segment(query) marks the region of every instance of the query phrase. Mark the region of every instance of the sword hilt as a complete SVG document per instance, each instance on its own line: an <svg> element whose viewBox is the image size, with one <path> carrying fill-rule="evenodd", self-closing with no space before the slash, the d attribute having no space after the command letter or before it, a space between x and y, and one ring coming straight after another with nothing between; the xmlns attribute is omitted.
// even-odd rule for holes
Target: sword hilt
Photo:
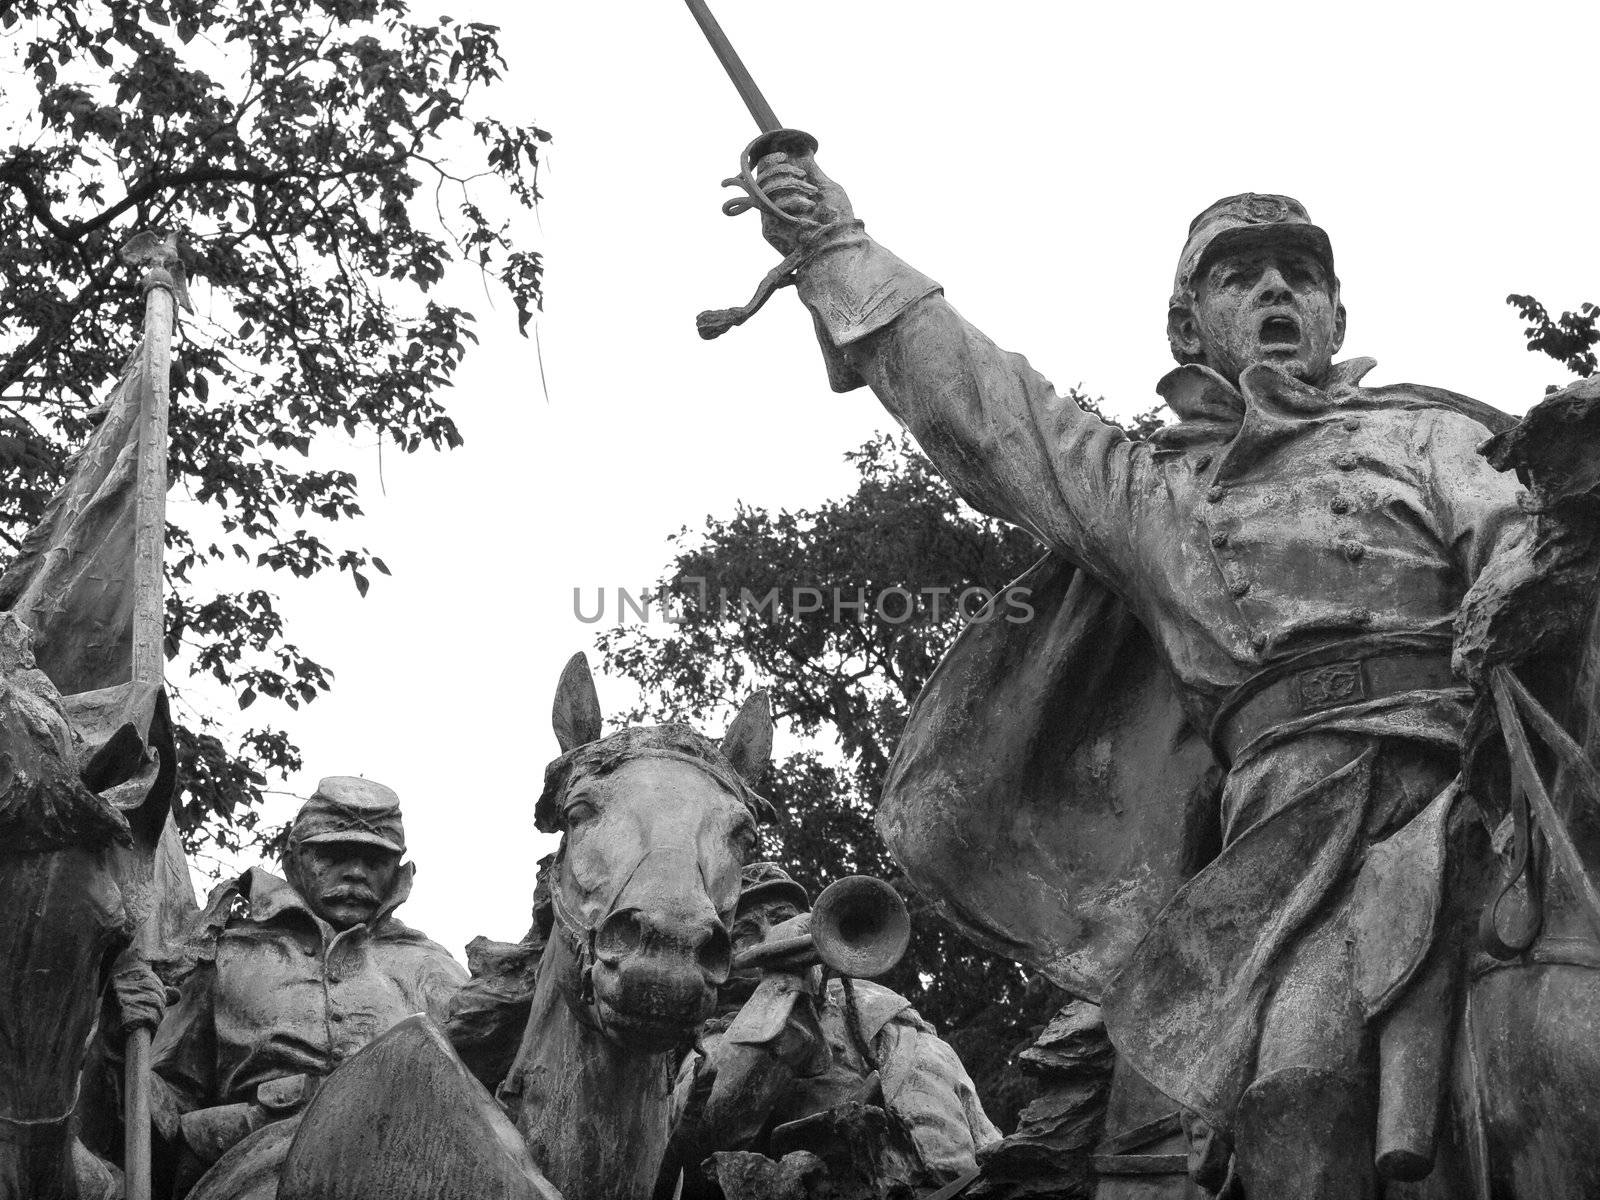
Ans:
<svg viewBox="0 0 1600 1200"><path fill-rule="evenodd" d="M783 152L804 168L814 164L813 156L818 147L817 139L804 131L782 128L762 133L745 148L741 155L739 175L722 180L723 187L739 187L745 196L731 198L722 205L724 215L736 216L755 208L787 224L805 227L817 227L819 222L785 213L760 186L755 177L755 168L762 158L773 153Z"/></svg>
<svg viewBox="0 0 1600 1200"><path fill-rule="evenodd" d="M746 146L741 155L739 175L722 180L723 187L739 187L746 194L726 200L721 209L726 216L737 216L751 209L757 209L787 225L804 229L821 229L821 222L785 213L756 181L755 170L761 159L772 153L784 153L804 169L813 168L818 142L811 134L799 130L780 128L763 133ZM750 301L739 308L712 310L699 313L696 328L703 339L712 339L743 323L756 313L777 290L795 282L795 271L803 257L803 250L795 250L763 278Z"/></svg>

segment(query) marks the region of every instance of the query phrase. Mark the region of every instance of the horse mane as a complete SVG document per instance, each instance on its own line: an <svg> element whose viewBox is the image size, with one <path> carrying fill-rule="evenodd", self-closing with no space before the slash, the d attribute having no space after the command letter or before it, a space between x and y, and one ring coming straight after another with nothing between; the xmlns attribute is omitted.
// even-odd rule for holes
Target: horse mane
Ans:
<svg viewBox="0 0 1600 1200"><path fill-rule="evenodd" d="M703 764L711 775L723 782L758 821L771 817L771 805L745 782L726 757L718 743L683 723L669 723L657 725L628 727L602 739L574 748L555 759L546 768L543 789L535 808L535 826L540 832L561 833L560 798L581 779L604 777L625 763L641 757L664 755L684 758Z"/></svg>

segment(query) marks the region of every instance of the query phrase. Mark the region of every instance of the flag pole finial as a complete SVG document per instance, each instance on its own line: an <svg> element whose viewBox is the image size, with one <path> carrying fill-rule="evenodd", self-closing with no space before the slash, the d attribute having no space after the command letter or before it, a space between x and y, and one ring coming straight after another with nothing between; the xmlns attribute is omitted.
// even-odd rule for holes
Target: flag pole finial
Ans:
<svg viewBox="0 0 1600 1200"><path fill-rule="evenodd" d="M155 287L164 288L171 292L178 305L186 312L194 311L188 292L181 234L175 230L160 238L152 231L146 230L133 235L120 249L120 259L130 267L145 268L141 286L144 293Z"/></svg>

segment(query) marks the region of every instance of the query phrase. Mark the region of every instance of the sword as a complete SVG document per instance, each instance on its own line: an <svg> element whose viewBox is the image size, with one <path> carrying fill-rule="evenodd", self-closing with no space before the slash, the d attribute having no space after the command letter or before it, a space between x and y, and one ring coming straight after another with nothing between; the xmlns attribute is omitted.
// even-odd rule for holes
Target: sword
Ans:
<svg viewBox="0 0 1600 1200"><path fill-rule="evenodd" d="M724 201L722 213L732 217L755 208L786 224L817 229L819 222L785 213L755 180L755 166L767 154L781 152L807 166L819 145L810 133L783 126L704 0L686 0L687 6L761 132L741 153L739 175L722 180L723 187L738 187L746 194ZM790 255L764 277L750 302L739 308L701 312L696 320L701 338L712 339L750 318L778 288L791 284L802 254L798 251Z"/></svg>

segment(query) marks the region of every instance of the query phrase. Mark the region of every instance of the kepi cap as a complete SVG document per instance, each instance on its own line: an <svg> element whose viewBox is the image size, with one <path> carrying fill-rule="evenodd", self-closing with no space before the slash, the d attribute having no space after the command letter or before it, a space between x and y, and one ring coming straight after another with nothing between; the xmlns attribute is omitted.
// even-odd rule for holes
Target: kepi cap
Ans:
<svg viewBox="0 0 1600 1200"><path fill-rule="evenodd" d="M788 899L801 911L809 911L811 907L810 897L803 887L796 882L775 862L757 862L745 866L741 872L741 890L737 906L741 910L754 903Z"/></svg>
<svg viewBox="0 0 1600 1200"><path fill-rule="evenodd" d="M1220 199L1206 208L1193 221L1179 261L1174 284L1174 303L1182 297L1206 268L1222 255L1255 246L1274 245L1300 248L1313 254L1333 277L1334 267L1331 243L1325 231L1312 223L1304 206L1292 197L1270 194L1245 193Z"/></svg>
<svg viewBox="0 0 1600 1200"><path fill-rule="evenodd" d="M377 782L358 777L333 776L323 778L315 791L298 812L290 830L290 841L294 844L357 842L379 846L396 853L405 853L405 843L398 796L393 790Z"/></svg>

